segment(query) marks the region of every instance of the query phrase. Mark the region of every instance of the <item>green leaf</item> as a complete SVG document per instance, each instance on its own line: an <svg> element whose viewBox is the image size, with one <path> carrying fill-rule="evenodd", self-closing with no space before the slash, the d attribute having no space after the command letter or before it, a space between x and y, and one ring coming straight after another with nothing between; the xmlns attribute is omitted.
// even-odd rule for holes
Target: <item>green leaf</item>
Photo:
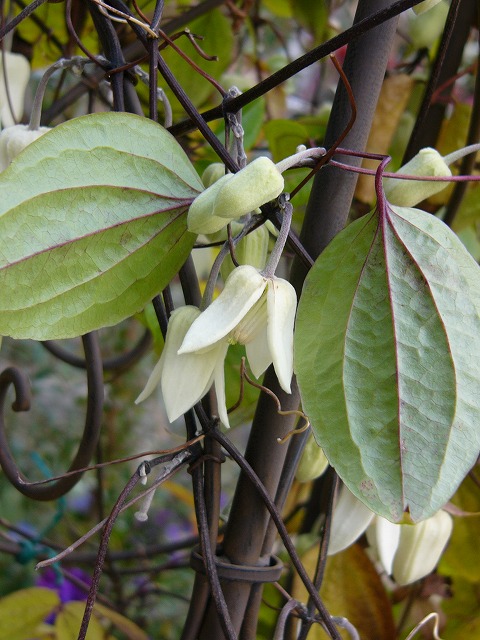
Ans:
<svg viewBox="0 0 480 640"><path fill-rule="evenodd" d="M56 592L46 588L33 587L17 591L0 599L0 640L27 640L35 636L36 627L61 603Z"/></svg>
<svg viewBox="0 0 480 640"><path fill-rule="evenodd" d="M71 601L62 606L62 608L55 620L55 624L56 640L77 640L85 608L85 602ZM90 620L86 636L86 640L104 640L107 634L94 614Z"/></svg>
<svg viewBox="0 0 480 640"><path fill-rule="evenodd" d="M278 162L286 157L294 154L298 145L308 143L308 133L306 127L295 121L280 119L275 119L266 123L264 128L265 133L274 162Z"/></svg>
<svg viewBox="0 0 480 640"><path fill-rule="evenodd" d="M229 20L217 9L209 12L188 24L191 33L203 37L202 41L198 42L204 52L210 56L216 56L218 60L206 60L194 49L193 45L185 40L176 43L188 56L199 67L207 74L218 80L222 74L232 62L234 40ZM204 103L213 94L219 95L212 84L199 73L172 48L168 47L162 54L177 81L187 91L193 102L198 107ZM183 114L183 109L167 85L163 85L175 113L179 111Z"/></svg>
<svg viewBox="0 0 480 640"><path fill-rule="evenodd" d="M480 566L478 562L478 542L480 530L480 516L455 517L455 523L448 546L443 554L439 564L439 572L448 576L467 580L473 583L480 583ZM480 498L478 486L467 476L452 500L453 504L462 510L471 513L480 513Z"/></svg>
<svg viewBox="0 0 480 640"><path fill-rule="evenodd" d="M0 175L0 334L17 338L50 339L73 337L103 326L112 325L137 312L172 279L190 252L195 236L187 232L185 211L202 188L201 181L180 146L166 130L147 119L128 114L104 113L78 118L56 127L24 150L6 171Z"/></svg>
<svg viewBox="0 0 480 640"><path fill-rule="evenodd" d="M449 499L475 461L480 448L478 425L480 402L480 286L479 269L458 238L438 219L419 210L395 207L357 220L339 234L319 258L307 278L298 311L295 340L296 370L304 408L310 419L317 441L349 489L375 512L395 522L401 521L405 512L416 522L431 516Z"/></svg>

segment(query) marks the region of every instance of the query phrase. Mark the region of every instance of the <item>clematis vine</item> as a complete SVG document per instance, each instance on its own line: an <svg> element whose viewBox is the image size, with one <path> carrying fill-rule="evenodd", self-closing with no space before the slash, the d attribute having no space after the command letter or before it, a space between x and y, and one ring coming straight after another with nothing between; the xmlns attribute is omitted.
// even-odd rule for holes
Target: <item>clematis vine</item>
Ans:
<svg viewBox="0 0 480 640"><path fill-rule="evenodd" d="M292 207L286 198L282 203L284 218L275 246L265 267L262 271L250 264L238 265L226 278L224 288L218 297L211 302L214 285L223 259L228 253L228 244L221 252L213 266L204 296L202 311L192 306L181 307L173 313L168 326L164 351L137 403L144 399L160 384L169 421L173 421L197 403L214 383L217 402L217 411L221 422L229 428L225 395L224 362L230 344L245 344L248 363L254 375L259 378L272 363L282 389L290 394L293 371L293 333L297 301L295 288L287 281L274 275L283 250L291 221Z"/></svg>

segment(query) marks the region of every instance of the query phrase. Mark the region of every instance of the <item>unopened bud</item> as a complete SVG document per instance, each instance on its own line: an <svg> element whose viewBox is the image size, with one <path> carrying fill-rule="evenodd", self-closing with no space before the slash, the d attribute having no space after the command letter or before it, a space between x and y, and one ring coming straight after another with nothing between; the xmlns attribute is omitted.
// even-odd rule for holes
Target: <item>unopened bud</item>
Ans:
<svg viewBox="0 0 480 640"><path fill-rule="evenodd" d="M41 127L35 130L30 130L28 125L14 125L2 130L0 134L0 171L4 171L17 156L30 144L50 130L50 127Z"/></svg>
<svg viewBox="0 0 480 640"><path fill-rule="evenodd" d="M277 197L282 191L284 187L284 180L276 165L269 159L261 156L237 173L225 175L215 182L197 197L190 207L187 220L189 230L195 233L210 234L220 230L232 220L238 219Z"/></svg>
<svg viewBox="0 0 480 640"><path fill-rule="evenodd" d="M265 225L262 225L242 238L235 248L235 256L239 265L250 265L261 271L265 266L268 252L269 238L269 233ZM222 278L225 280L235 267L230 257L223 262L221 269Z"/></svg>
<svg viewBox="0 0 480 640"><path fill-rule="evenodd" d="M322 475L328 467L328 460L325 455L322 448L318 445L312 433L310 433L297 469L295 474L296 480L302 483L308 482Z"/></svg>
<svg viewBox="0 0 480 640"><path fill-rule="evenodd" d="M411 525L400 525L401 531L398 548L393 563L393 576L398 585L407 585L431 573L437 564L450 537L453 525L452 517L444 511L440 510L433 516L417 524Z"/></svg>
<svg viewBox="0 0 480 640"><path fill-rule="evenodd" d="M404 180L392 178L385 178L383 182L384 190L388 201L394 205L407 207L411 207L441 191L447 186L446 182ZM418 176L447 177L452 175L449 167L439 152L432 148L423 148L412 159L399 169L397 173L401 174Z"/></svg>
<svg viewBox="0 0 480 640"><path fill-rule="evenodd" d="M211 163L205 170L202 175L202 181L206 189L209 187L225 175L226 175L225 169L225 165L221 163Z"/></svg>

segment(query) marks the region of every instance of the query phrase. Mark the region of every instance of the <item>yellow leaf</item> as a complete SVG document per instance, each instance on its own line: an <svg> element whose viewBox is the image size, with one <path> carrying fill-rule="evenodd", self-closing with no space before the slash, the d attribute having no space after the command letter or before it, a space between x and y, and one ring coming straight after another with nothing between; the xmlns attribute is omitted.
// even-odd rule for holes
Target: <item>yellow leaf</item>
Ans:
<svg viewBox="0 0 480 640"><path fill-rule="evenodd" d="M320 595L331 615L345 617L355 626L362 640L391 640L396 637L395 627L391 611L391 605L379 576L372 563L362 548L355 543L344 551L328 558L322 587ZM314 546L301 558L308 572L312 576L317 560L318 546ZM292 596L304 603L307 598L306 591L298 576L294 577ZM309 633L308 640L327 640L328 636L317 624ZM343 638L350 638L347 633L339 629Z"/></svg>
<svg viewBox="0 0 480 640"><path fill-rule="evenodd" d="M85 602L72 601L65 604L57 616L55 622L56 640L77 640L85 608ZM103 627L95 616L92 615L85 640L105 640L106 633Z"/></svg>
<svg viewBox="0 0 480 640"><path fill-rule="evenodd" d="M442 602L442 609L446 617L446 624L441 633L443 640L480 640L480 619L479 615L480 607L480 584L471 583L461 578L454 577L451 586L452 597L447 599Z"/></svg>
<svg viewBox="0 0 480 640"><path fill-rule="evenodd" d="M412 77L406 74L399 74L388 77L383 83L372 126L366 148L369 153L387 154L392 140L408 101L414 84ZM355 195L357 199L370 205L375 199L374 179L370 176L360 175L357 184ZM364 160L363 168L377 169L378 161Z"/></svg>
<svg viewBox="0 0 480 640"><path fill-rule="evenodd" d="M451 538L447 548L442 557L439 567L440 573L450 576L460 577L473 582L480 582L480 564L478 560L478 543L480 535L480 515L470 517L456 517ZM478 488L468 476L463 482L452 500L455 505L464 511L473 513L480 511L480 499Z"/></svg>
<svg viewBox="0 0 480 640"><path fill-rule="evenodd" d="M104 617L126 635L129 640L148 640L148 636L132 621L115 611L97 603L94 609L94 613Z"/></svg>
<svg viewBox="0 0 480 640"><path fill-rule="evenodd" d="M0 599L0 640L27 640L35 635L38 625L61 603L56 592L47 588L33 587L14 592Z"/></svg>

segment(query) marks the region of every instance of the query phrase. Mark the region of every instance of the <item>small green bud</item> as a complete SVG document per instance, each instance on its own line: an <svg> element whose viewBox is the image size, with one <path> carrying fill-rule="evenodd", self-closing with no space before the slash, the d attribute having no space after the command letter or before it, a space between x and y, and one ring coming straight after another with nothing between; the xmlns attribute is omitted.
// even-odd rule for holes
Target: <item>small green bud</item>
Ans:
<svg viewBox="0 0 480 640"><path fill-rule="evenodd" d="M388 201L392 204L398 206L411 207L445 189L447 185L446 182L402 180L391 178L385 178L383 182L384 190ZM449 167L439 152L432 148L423 148L412 159L399 169L397 173L406 175L425 176L437 176L446 177L452 175Z"/></svg>
<svg viewBox="0 0 480 640"><path fill-rule="evenodd" d="M260 270L264 269L267 258L269 242L269 233L265 225L262 225L240 240L235 249L236 260L241 265L250 265ZM235 267L230 256L223 262L221 269L222 278L225 280Z"/></svg>
<svg viewBox="0 0 480 640"><path fill-rule="evenodd" d="M295 475L297 481L303 483L308 482L322 475L328 467L328 460L325 455L322 448L318 445L312 433L310 433L308 439Z"/></svg>
<svg viewBox="0 0 480 640"><path fill-rule="evenodd" d="M225 165L221 163L213 163L208 166L205 170L202 175L202 181L206 189L209 187L225 175Z"/></svg>

